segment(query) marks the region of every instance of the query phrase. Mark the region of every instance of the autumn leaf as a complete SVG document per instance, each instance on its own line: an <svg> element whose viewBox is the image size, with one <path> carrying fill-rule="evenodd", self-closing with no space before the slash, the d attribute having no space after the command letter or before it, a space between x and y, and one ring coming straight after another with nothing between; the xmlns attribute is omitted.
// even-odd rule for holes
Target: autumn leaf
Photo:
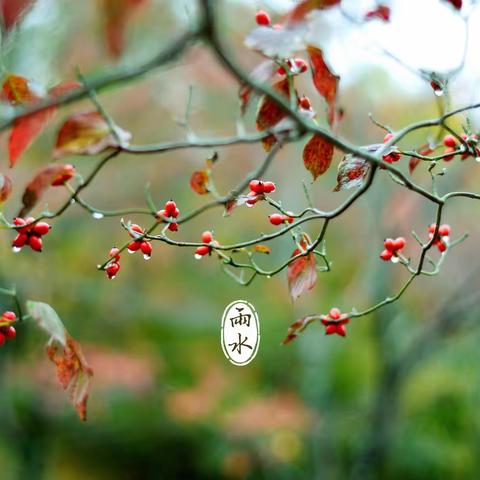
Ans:
<svg viewBox="0 0 480 480"><path fill-rule="evenodd" d="M334 148L333 145L322 137L314 135L305 146L303 152L303 158L305 167L311 172L314 180L319 176L323 174L327 171L331 164L334 152Z"/></svg>
<svg viewBox="0 0 480 480"><path fill-rule="evenodd" d="M253 252L265 254L270 254L271 251L269 247L265 245L257 244L252 249Z"/></svg>
<svg viewBox="0 0 480 480"><path fill-rule="evenodd" d="M45 303L40 302L28 301L26 305L29 314L37 325L50 336L46 349L48 358L55 364L57 372L58 379L64 390L66 391L71 402L75 407L81 420L86 420L87 414L87 403L90 391L93 374L93 370L88 365L82 353L80 346L69 334L58 315L52 307Z"/></svg>
<svg viewBox="0 0 480 480"><path fill-rule="evenodd" d="M117 59L122 54L125 44L125 33L127 25L133 14L141 5L146 3L146 0L101 0L104 19L105 21L105 35L107 47L110 55Z"/></svg>
<svg viewBox="0 0 480 480"><path fill-rule="evenodd" d="M71 172L71 165L57 164L49 164L38 171L28 184L22 198L23 207L19 213L19 217L25 216L38 202L45 192L57 178L67 175Z"/></svg>
<svg viewBox="0 0 480 480"><path fill-rule="evenodd" d="M316 285L317 277L315 253L310 252L292 261L288 266L287 275L289 290L291 296L294 301L302 294L312 289ZM306 251L311 242L307 235L303 233L303 238L300 243L302 249L296 248L292 254L292 258Z"/></svg>
<svg viewBox="0 0 480 480"><path fill-rule="evenodd" d="M337 185L333 191L339 191L357 187L363 184L365 176L366 176L370 168L368 161L364 159L348 153L342 160L338 166Z"/></svg>
<svg viewBox="0 0 480 480"><path fill-rule="evenodd" d="M87 112L74 114L68 118L61 128L58 134L54 151L54 157L58 158L69 155L95 155L109 148L113 148L120 145L112 133L109 125L98 111ZM115 128L122 145L128 143L131 137L130 133L117 126Z"/></svg>
<svg viewBox="0 0 480 480"><path fill-rule="evenodd" d="M208 186L209 182L209 174L205 169L200 171L194 171L190 179L190 185L193 191L201 195L208 194L209 192Z"/></svg>
<svg viewBox="0 0 480 480"><path fill-rule="evenodd" d="M334 74L326 63L322 52L319 48L312 46L308 46L307 49L310 59L313 82L318 92L326 101L328 108L328 121L331 126L336 122L336 103L338 86L340 77Z"/></svg>
<svg viewBox="0 0 480 480"><path fill-rule="evenodd" d="M277 102L266 96L263 96L260 101L256 119L256 124L257 130L262 131L270 129L277 125L280 121L286 117L286 113ZM290 96L288 79L285 78L273 85L274 90L288 98ZM264 147L266 151L269 151L276 141L275 136L271 135L262 141Z"/></svg>
<svg viewBox="0 0 480 480"><path fill-rule="evenodd" d="M11 30L22 18L27 11L33 6L33 0L0 0L0 10L2 17L3 24L7 32Z"/></svg>
<svg viewBox="0 0 480 480"><path fill-rule="evenodd" d="M49 120L52 119L56 112L56 107L49 107L32 114L16 119L13 124L8 143L9 153L9 161L10 167L14 167L19 158L43 130L46 126ZM23 105L32 105L42 99L32 89L27 79L21 76L15 75L8 75L4 82L2 89L2 97L14 106ZM57 96L79 87L79 82L67 82L54 87L48 92L52 96Z"/></svg>
<svg viewBox="0 0 480 480"><path fill-rule="evenodd" d="M0 204L4 202L10 197L12 190L12 185L11 181L9 177L3 174L0 174Z"/></svg>
<svg viewBox="0 0 480 480"><path fill-rule="evenodd" d="M287 20L290 24L304 21L306 16L313 10L320 9L324 9L332 7L338 4L340 4L341 0L302 0L296 5L288 15Z"/></svg>

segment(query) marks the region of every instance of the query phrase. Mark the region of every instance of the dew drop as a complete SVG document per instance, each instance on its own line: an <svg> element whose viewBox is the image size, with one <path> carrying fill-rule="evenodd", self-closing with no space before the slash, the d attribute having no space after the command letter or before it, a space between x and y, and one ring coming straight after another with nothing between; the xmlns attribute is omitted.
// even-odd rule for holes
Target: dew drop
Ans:
<svg viewBox="0 0 480 480"><path fill-rule="evenodd" d="M151 255L145 254L144 253L143 257L146 261L147 259L147 261L151 259Z"/></svg>
<svg viewBox="0 0 480 480"><path fill-rule="evenodd" d="M267 279L271 279L271 275L267 275L266 277Z"/></svg>
<svg viewBox="0 0 480 480"><path fill-rule="evenodd" d="M135 250L130 250L132 249L127 248L127 252L130 254L134 254L135 252Z"/></svg>
<svg viewBox="0 0 480 480"><path fill-rule="evenodd" d="M395 264L398 263L399 263L400 260L399 257L395 256L392 256L391 261L391 262Z"/></svg>
<svg viewBox="0 0 480 480"><path fill-rule="evenodd" d="M71 198L69 203L71 204L75 204L76 202L77 201L73 198Z"/></svg>
<svg viewBox="0 0 480 480"><path fill-rule="evenodd" d="M254 205L255 204L251 204L247 202L245 203L248 208L252 208Z"/></svg>
<svg viewBox="0 0 480 480"><path fill-rule="evenodd" d="M438 97L440 97L444 95L444 91L443 88L438 88L434 89L434 94Z"/></svg>
<svg viewBox="0 0 480 480"><path fill-rule="evenodd" d="M108 278L111 280L114 280L116 277L116 275L114 275Z"/></svg>
<svg viewBox="0 0 480 480"><path fill-rule="evenodd" d="M479 163L480 163L480 157L476 156L478 157L475 157L475 161Z"/></svg>
<svg viewBox="0 0 480 480"><path fill-rule="evenodd" d="M17 253L21 251L21 247L14 247L16 246L12 247L12 251L15 253Z"/></svg>
<svg viewBox="0 0 480 480"><path fill-rule="evenodd" d="M448 236L444 236L443 238L442 236L442 240L447 246L450 242L450 237Z"/></svg>
<svg viewBox="0 0 480 480"><path fill-rule="evenodd" d="M196 254L195 253L194 258L198 260L202 259L203 256L198 254Z"/></svg>
<svg viewBox="0 0 480 480"><path fill-rule="evenodd" d="M93 212L92 215L93 218L96 219L100 219L104 218L104 214L100 212Z"/></svg>

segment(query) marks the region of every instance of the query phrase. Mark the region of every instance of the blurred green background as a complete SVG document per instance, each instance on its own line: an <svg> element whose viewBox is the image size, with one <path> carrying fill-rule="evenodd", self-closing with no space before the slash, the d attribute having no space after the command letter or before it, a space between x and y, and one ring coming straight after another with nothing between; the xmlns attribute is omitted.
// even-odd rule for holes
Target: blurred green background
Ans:
<svg viewBox="0 0 480 480"><path fill-rule="evenodd" d="M81 424L67 400L44 353L44 338L27 322L19 326L17 339L0 350L0 467L2 480L151 479L163 478L388 479L474 479L480 476L478 308L478 212L476 203L460 200L450 203L444 214L456 237L469 230L471 238L449 254L440 277L420 278L399 302L349 325L346 339L325 337L321 326L313 325L289 346L280 345L290 323L301 316L337 306L343 310L362 309L395 292L406 278L404 269L378 261L383 237L417 231L424 239L433 217L433 208L380 173L375 186L357 204L329 226L327 248L333 271L319 275L317 287L291 305L284 273L270 279L261 278L245 289L225 275L215 257L195 261L192 251L155 243L151 262L145 262L140 255L123 256L121 274L112 282L96 269L113 245L122 245L127 237L117 218L96 220L75 205L55 221L41 255L26 250L14 256L9 246L13 235L6 230L1 237L1 286L17 285L22 298L51 303L82 348L95 373L87 423ZM195 1L149 0L129 18L126 49L120 60L111 60L105 49L101 1L39 0L17 30L2 42L3 70L27 76L43 88L74 77L75 66L91 74L120 65L136 64L151 56L196 18ZM101 101L119 125L132 132L135 145L185 138L186 131L175 122L184 115L189 89L193 85L191 127L201 139L233 135L238 117L237 84L217 63L205 45L196 45L179 62L151 73L138 82L101 94ZM377 52L380 60L372 65L370 50L351 63L334 58L353 27L334 14L319 19L320 43L341 75L340 101L346 111L340 134L358 145L380 142L384 134L368 120L368 113L394 128L437 115L437 104L429 86ZM148 181L158 206L173 197L184 213L206 201L189 189L189 177L213 151L187 150L151 156L121 156L111 162L84 194L85 200L101 209L143 206L143 187ZM336 207L348 194L334 192L336 167L313 185L300 157L304 141L284 146L266 177L278 183L277 198L294 211L307 205L301 181L305 181L317 206L325 210ZM259 313L262 338L258 355L248 367L235 367L224 358L219 339L223 308L236 299L249 300ZM222 243L246 240L275 229L267 221L269 206L258 203L253 209L239 208L228 219L215 209L181 227L175 238L196 241L203 230L211 228ZM242 40L254 24L254 9L265 6L278 19L294 2L219 1L222 31L236 57L249 69L261 58L243 47ZM87 100L63 109L11 173L15 193L3 210L8 219L16 214L24 186L35 170L49 161L57 129L69 113L93 109ZM262 160L264 154L260 145L221 148L214 175L220 192L226 192ZM473 160L452 162L439 184L440 190L476 189L479 180L478 165ZM272 254L260 261L272 267L287 259L294 247L290 237L271 243ZM461 76L450 86L454 106L457 97L474 99L476 75ZM299 91L310 96L323 124L323 101L315 95L307 75L299 81ZM88 174L96 159L80 156L71 160L82 174ZM64 202L65 192L56 188L45 197L51 210ZM413 149L427 140L424 132L407 137L402 147ZM429 173L421 165L414 180L429 187ZM445 15L454 16L440 1L424 1L427 10L433 4ZM6 134L2 134L2 172L7 172ZM254 130L254 107L245 118L246 129ZM392 10L420 4L412 1L392 2ZM345 6L361 10L372 2L345 2ZM418 259L418 249L410 236L408 254ZM129 219L146 226L151 220L133 216ZM13 308L7 299L1 298L3 308ZM320 225L308 225L313 235ZM416 33L404 30L405 38Z"/></svg>

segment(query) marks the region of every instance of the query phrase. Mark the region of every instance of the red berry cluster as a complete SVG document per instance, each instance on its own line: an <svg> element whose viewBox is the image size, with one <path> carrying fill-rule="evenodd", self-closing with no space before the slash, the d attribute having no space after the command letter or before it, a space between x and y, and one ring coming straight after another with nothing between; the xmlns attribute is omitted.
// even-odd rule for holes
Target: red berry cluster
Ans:
<svg viewBox="0 0 480 480"><path fill-rule="evenodd" d="M271 224L277 226L286 223L292 223L294 220L291 216L283 214L280 214L276 213L278 214L273 214L268 217Z"/></svg>
<svg viewBox="0 0 480 480"><path fill-rule="evenodd" d="M106 270L106 271L108 278L113 280L115 278L117 274L120 269L120 262L119 264L120 258L120 250L116 247L114 247L110 250L109 255L112 259L108 264Z"/></svg>
<svg viewBox="0 0 480 480"><path fill-rule="evenodd" d="M0 347L8 340L14 339L16 336L16 329L12 325L17 319L15 313L11 311L5 311L0 318Z"/></svg>
<svg viewBox="0 0 480 480"><path fill-rule="evenodd" d="M19 252L27 244L32 250L40 252L42 251L42 237L48 233L51 227L48 223L40 221L35 223L35 220L32 216L25 219L18 217L13 220L13 224L17 227L17 235L12 242L12 248L15 253Z"/></svg>
<svg viewBox="0 0 480 480"><path fill-rule="evenodd" d="M382 260L387 261L391 260L394 263L398 263L399 259L398 257L401 251L406 245L406 241L404 237L399 237L395 239L389 238L385 239L384 244L385 249L381 252L380 257Z"/></svg>
<svg viewBox="0 0 480 480"><path fill-rule="evenodd" d="M178 217L180 213L179 208L178 210L176 203L172 200L168 200L165 204L163 209L157 212L155 216L158 221L165 221L165 218L172 220ZM171 221L168 225L168 229L173 232L178 231L178 223Z"/></svg>
<svg viewBox="0 0 480 480"><path fill-rule="evenodd" d="M143 253L145 260L151 259L152 247L151 243L143 239L136 239L127 246L128 253L132 254L139 250ZM130 228L131 231L139 234L144 236L145 232L139 225L133 224ZM136 238L135 234L129 233L132 238Z"/></svg>
<svg viewBox="0 0 480 480"><path fill-rule="evenodd" d="M449 154L442 159L447 162L453 159L457 150L458 142L454 135L446 135L443 140L443 143L445 147L444 153ZM461 137L475 152L476 157L480 157L480 149L477 145L478 141L478 136L474 134L470 135L462 134ZM467 151L461 154L461 159L464 160L472 154Z"/></svg>
<svg viewBox="0 0 480 480"><path fill-rule="evenodd" d="M342 314L338 308L332 308L328 315L323 315L321 318L321 322L325 327L325 334L328 335L336 334L344 337L346 334L345 324L349 323L349 318L347 314Z"/></svg>
<svg viewBox="0 0 480 480"><path fill-rule="evenodd" d="M211 231L206 231L202 233L201 240L204 243L210 245L203 245L198 247L195 251L195 258L200 260L203 256L211 254L212 248L212 246L218 246L218 242L214 241L213 240L213 235Z"/></svg>
<svg viewBox="0 0 480 480"><path fill-rule="evenodd" d="M64 166L64 172L60 175L59 175L53 180L51 185L54 186L61 186L75 175L76 171L74 166L70 164L68 164Z"/></svg>
<svg viewBox="0 0 480 480"><path fill-rule="evenodd" d="M401 157L400 153L396 150L394 150L386 154L382 157L385 162L388 163L393 163L399 161ZM388 133L384 138L384 143L385 143L392 139L394 135L392 133Z"/></svg>
<svg viewBox="0 0 480 480"><path fill-rule="evenodd" d="M451 229L449 225L445 224L439 226L438 233L434 240L434 244L438 249L442 253L446 251L448 246ZM436 224L431 224L428 229L429 235L430 241L434 236L436 228Z"/></svg>
<svg viewBox="0 0 480 480"><path fill-rule="evenodd" d="M250 191L248 195L248 198L246 202L247 206L252 206L260 200L265 199L264 194L273 192L277 189L273 182L269 181L252 180L249 184Z"/></svg>

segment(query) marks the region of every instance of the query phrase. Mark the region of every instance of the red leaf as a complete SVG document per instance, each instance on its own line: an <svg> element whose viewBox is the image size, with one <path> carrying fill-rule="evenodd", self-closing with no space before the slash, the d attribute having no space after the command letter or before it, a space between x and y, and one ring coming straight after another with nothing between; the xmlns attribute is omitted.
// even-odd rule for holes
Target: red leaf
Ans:
<svg viewBox="0 0 480 480"><path fill-rule="evenodd" d="M18 216L21 217L25 216L38 202L45 192L57 178L64 175L68 175L71 171L71 165L57 164L49 164L38 171L28 184L22 198L23 207Z"/></svg>
<svg viewBox="0 0 480 480"><path fill-rule="evenodd" d="M102 0L103 6L103 13L105 20L105 29L106 41L109 53L115 58L118 58L123 52L125 44L125 33L127 24L135 10L143 4L146 3L146 0Z"/></svg>
<svg viewBox="0 0 480 480"><path fill-rule="evenodd" d="M57 375L58 379L64 390L66 390L70 400L75 407L81 420L86 420L87 414L87 403L90 391L93 374L93 370L88 365L82 353L80 346L70 335L55 311L48 304L30 301L27 304L27 309L29 313L38 326L48 334L50 338L46 349L48 358L56 365Z"/></svg>
<svg viewBox="0 0 480 480"><path fill-rule="evenodd" d="M330 125L334 125L336 118L336 100L339 81L340 77L333 74L324 59L322 51L316 47L308 45L307 50L310 57L313 82L317 90L325 100L328 106L328 120Z"/></svg>
<svg viewBox="0 0 480 480"><path fill-rule="evenodd" d="M290 263L288 267L287 274L288 283L290 295L294 301L302 294L312 289L316 284L317 278L315 254L311 252L298 258ZM304 238L301 242L301 246L303 250L295 249L291 257L293 257L305 251L310 243L310 240L306 234L303 234Z"/></svg>
<svg viewBox="0 0 480 480"><path fill-rule="evenodd" d="M19 118L14 121L9 140L9 161L10 167L14 166L19 158L43 130L46 126L48 122L56 114L56 107L49 107L30 115ZM2 89L2 96L13 105L32 104L41 99L38 95L32 91L26 78L15 75L9 75L4 82ZM57 96L80 86L78 82L69 82L57 85L50 90L51 96Z"/></svg>
<svg viewBox="0 0 480 480"><path fill-rule="evenodd" d="M7 175L0 174L0 203L2 203L6 201L10 196L12 191L12 184L10 179Z"/></svg>
<svg viewBox="0 0 480 480"><path fill-rule="evenodd" d="M298 3L288 15L288 22L293 23L304 21L307 14L313 10L329 8L338 4L342 1L340 0L303 0L299 3Z"/></svg>
<svg viewBox="0 0 480 480"><path fill-rule="evenodd" d="M0 0L0 9L4 25L7 32L12 29L12 27L18 23L27 10L33 6L33 0Z"/></svg>
<svg viewBox="0 0 480 480"><path fill-rule="evenodd" d="M106 121L98 111L78 113L70 116L62 126L58 134L55 147L54 154L56 158L62 157L68 155L94 155L100 153L106 149L119 146L117 141L111 132L110 127ZM127 143L131 137L130 133L118 127L115 127L117 133L120 138L122 144Z"/></svg>
<svg viewBox="0 0 480 480"><path fill-rule="evenodd" d="M370 168L368 161L362 158L348 154L343 158L338 167L337 185L333 191L339 191L357 187L361 185Z"/></svg>
<svg viewBox="0 0 480 480"><path fill-rule="evenodd" d="M303 152L303 158L305 166L312 174L314 180L327 171L331 164L334 152L334 148L332 144L320 136L314 135L305 146Z"/></svg>
<svg viewBox="0 0 480 480"><path fill-rule="evenodd" d="M268 97L265 96L261 98L257 114L256 123L257 130L262 131L270 129L279 123L283 119L287 116L285 112L275 101ZM288 79L285 78L272 86L279 93L289 98L289 86ZM276 141L275 137L272 135L262 141L263 144L266 151L269 151L270 149Z"/></svg>
<svg viewBox="0 0 480 480"><path fill-rule="evenodd" d="M197 171L192 174L190 181L190 185L192 190L201 195L208 194L209 192L208 186L209 182L209 175L207 171L203 170L201 171Z"/></svg>

